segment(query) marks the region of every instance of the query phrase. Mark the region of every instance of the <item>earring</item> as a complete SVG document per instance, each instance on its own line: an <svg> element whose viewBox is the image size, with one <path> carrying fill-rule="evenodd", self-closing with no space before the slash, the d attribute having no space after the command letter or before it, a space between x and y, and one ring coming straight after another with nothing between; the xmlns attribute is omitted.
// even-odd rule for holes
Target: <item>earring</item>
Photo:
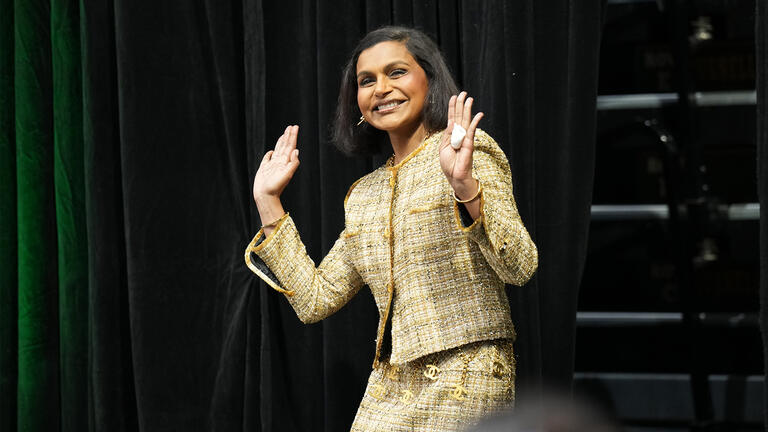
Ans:
<svg viewBox="0 0 768 432"><path fill-rule="evenodd" d="M364 121L365 123L365 119L364 116L361 115L361 116L358 123L357 122L357 126L360 126Z"/></svg>

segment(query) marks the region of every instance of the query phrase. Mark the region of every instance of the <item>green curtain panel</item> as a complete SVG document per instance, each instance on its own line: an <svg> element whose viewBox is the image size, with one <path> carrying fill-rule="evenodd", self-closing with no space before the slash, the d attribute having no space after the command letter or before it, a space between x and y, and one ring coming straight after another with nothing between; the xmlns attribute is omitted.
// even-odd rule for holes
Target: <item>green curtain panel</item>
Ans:
<svg viewBox="0 0 768 432"><path fill-rule="evenodd" d="M85 62L82 52L85 47L96 52L111 27L96 27L98 38L80 33L87 19L91 17L77 0L31 1L3 1L0 27L2 75L0 85L1 116L0 157L0 286L0 379L0 430L43 431L129 430L133 422L119 410L109 409L112 400L123 406L135 405L135 397L113 382L101 380L105 357L118 372L131 355L119 351L106 356L100 355L105 349L111 352L115 343L103 344L94 353L93 342L117 336L127 340L125 331L110 332L110 322L119 319L107 305L94 307L93 303L111 291L108 286L94 294L94 276L99 276L98 261L92 254L87 227L85 178L94 171L86 171L87 156L101 153L94 146L107 147L110 141L98 142L90 120L95 114L84 118L83 108L101 109L85 99L97 85L103 85L98 76L88 81L88 72L95 62ZM98 310L99 329L89 326L94 310ZM99 13L99 4L95 1L87 12ZM89 192L96 193L104 184L96 184ZM100 92L99 100L108 100L105 93ZM91 214L98 218L100 214L92 209ZM114 88L114 76L108 83ZM122 376L124 372L106 374Z"/></svg>
<svg viewBox="0 0 768 432"><path fill-rule="evenodd" d="M53 85L53 151L56 235L58 272L58 303L59 377L60 395L61 431L84 431L88 429L87 376L88 342L88 278L84 175L83 102L80 39L80 8L77 0L52 0L51 5L51 50Z"/></svg>
<svg viewBox="0 0 768 432"><path fill-rule="evenodd" d="M19 430L55 430L60 428L59 393L59 334L57 240L55 212L53 96L53 81L51 47L51 22L50 5L42 2L17 1L13 4L15 37L14 52L14 82L16 150L18 287L17 420ZM42 411L52 415L38 415Z"/></svg>
<svg viewBox="0 0 768 432"><path fill-rule="evenodd" d="M439 43L456 78L486 114L482 124L509 155L521 215L539 247L542 267L526 287L509 289L511 309L518 329L518 394L535 391L545 384L569 387L573 365L576 300L585 254L594 161L595 101L602 1L367 0L362 2L298 0L283 2L243 1L53 0L0 0L0 225L0 431L337 431L349 428L370 371L378 311L369 292L361 293L338 314L318 325L303 326L283 298L261 285L243 264L243 250L260 225L249 191L258 162L287 124L300 123L301 167L284 198L312 257L319 261L332 244L343 226L343 199L351 183L383 162L388 155L350 160L331 147L328 128L336 104L341 70L348 52L365 32L388 23L420 27Z"/></svg>
<svg viewBox="0 0 768 432"><path fill-rule="evenodd" d="M2 425L4 430L87 430L87 304L88 292L84 189L79 20L78 1L55 1L49 2L21 1L5 4L3 18L3 62L3 132L2 266L3 332L3 388Z"/></svg>

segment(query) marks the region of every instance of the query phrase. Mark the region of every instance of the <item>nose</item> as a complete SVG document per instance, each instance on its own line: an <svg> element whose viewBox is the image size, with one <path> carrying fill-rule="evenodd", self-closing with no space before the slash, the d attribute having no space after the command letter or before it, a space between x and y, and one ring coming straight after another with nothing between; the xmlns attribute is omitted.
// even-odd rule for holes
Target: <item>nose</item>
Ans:
<svg viewBox="0 0 768 432"><path fill-rule="evenodd" d="M390 80L385 76L376 80L374 91L375 95L379 97L387 94L391 91Z"/></svg>

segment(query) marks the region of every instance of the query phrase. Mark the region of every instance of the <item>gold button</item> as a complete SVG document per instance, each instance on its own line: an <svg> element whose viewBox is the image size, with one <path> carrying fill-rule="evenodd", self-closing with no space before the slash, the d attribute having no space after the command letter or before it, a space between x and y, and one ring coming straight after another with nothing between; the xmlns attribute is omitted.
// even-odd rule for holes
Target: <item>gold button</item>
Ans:
<svg viewBox="0 0 768 432"><path fill-rule="evenodd" d="M424 372L424 376L434 381L438 379L438 376L441 371L440 368L439 368L435 365L430 364L426 366L427 370Z"/></svg>
<svg viewBox="0 0 768 432"><path fill-rule="evenodd" d="M467 389L463 387L463 386L459 384L455 384L453 387L453 391L451 393L451 398L452 398L458 401L462 401L466 399L465 397L468 393Z"/></svg>
<svg viewBox="0 0 768 432"><path fill-rule="evenodd" d="M494 377L502 377L506 369L502 363L497 361L494 361L492 365L491 372Z"/></svg>
<svg viewBox="0 0 768 432"><path fill-rule="evenodd" d="M380 384L376 384L373 388L372 392L370 393L372 397L377 398L375 399L381 400L383 397L386 391L386 387L384 385Z"/></svg>
<svg viewBox="0 0 768 432"><path fill-rule="evenodd" d="M413 394L414 393L409 390L403 390L402 393L403 393L400 399L401 402L405 403L409 403L413 398Z"/></svg>
<svg viewBox="0 0 768 432"><path fill-rule="evenodd" d="M386 375L388 379L396 380L400 371L400 367L394 365L389 368L388 369Z"/></svg>

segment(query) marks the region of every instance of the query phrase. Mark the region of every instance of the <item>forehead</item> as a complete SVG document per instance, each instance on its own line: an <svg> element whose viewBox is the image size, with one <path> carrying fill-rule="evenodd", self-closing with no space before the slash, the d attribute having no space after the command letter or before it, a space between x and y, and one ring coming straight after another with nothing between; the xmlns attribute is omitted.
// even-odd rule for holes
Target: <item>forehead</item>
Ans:
<svg viewBox="0 0 768 432"><path fill-rule="evenodd" d="M359 73L362 71L372 71L386 66L396 62L401 62L412 65L417 63L413 56L406 47L405 43L396 41L385 41L372 46L362 51L358 58L356 72Z"/></svg>

